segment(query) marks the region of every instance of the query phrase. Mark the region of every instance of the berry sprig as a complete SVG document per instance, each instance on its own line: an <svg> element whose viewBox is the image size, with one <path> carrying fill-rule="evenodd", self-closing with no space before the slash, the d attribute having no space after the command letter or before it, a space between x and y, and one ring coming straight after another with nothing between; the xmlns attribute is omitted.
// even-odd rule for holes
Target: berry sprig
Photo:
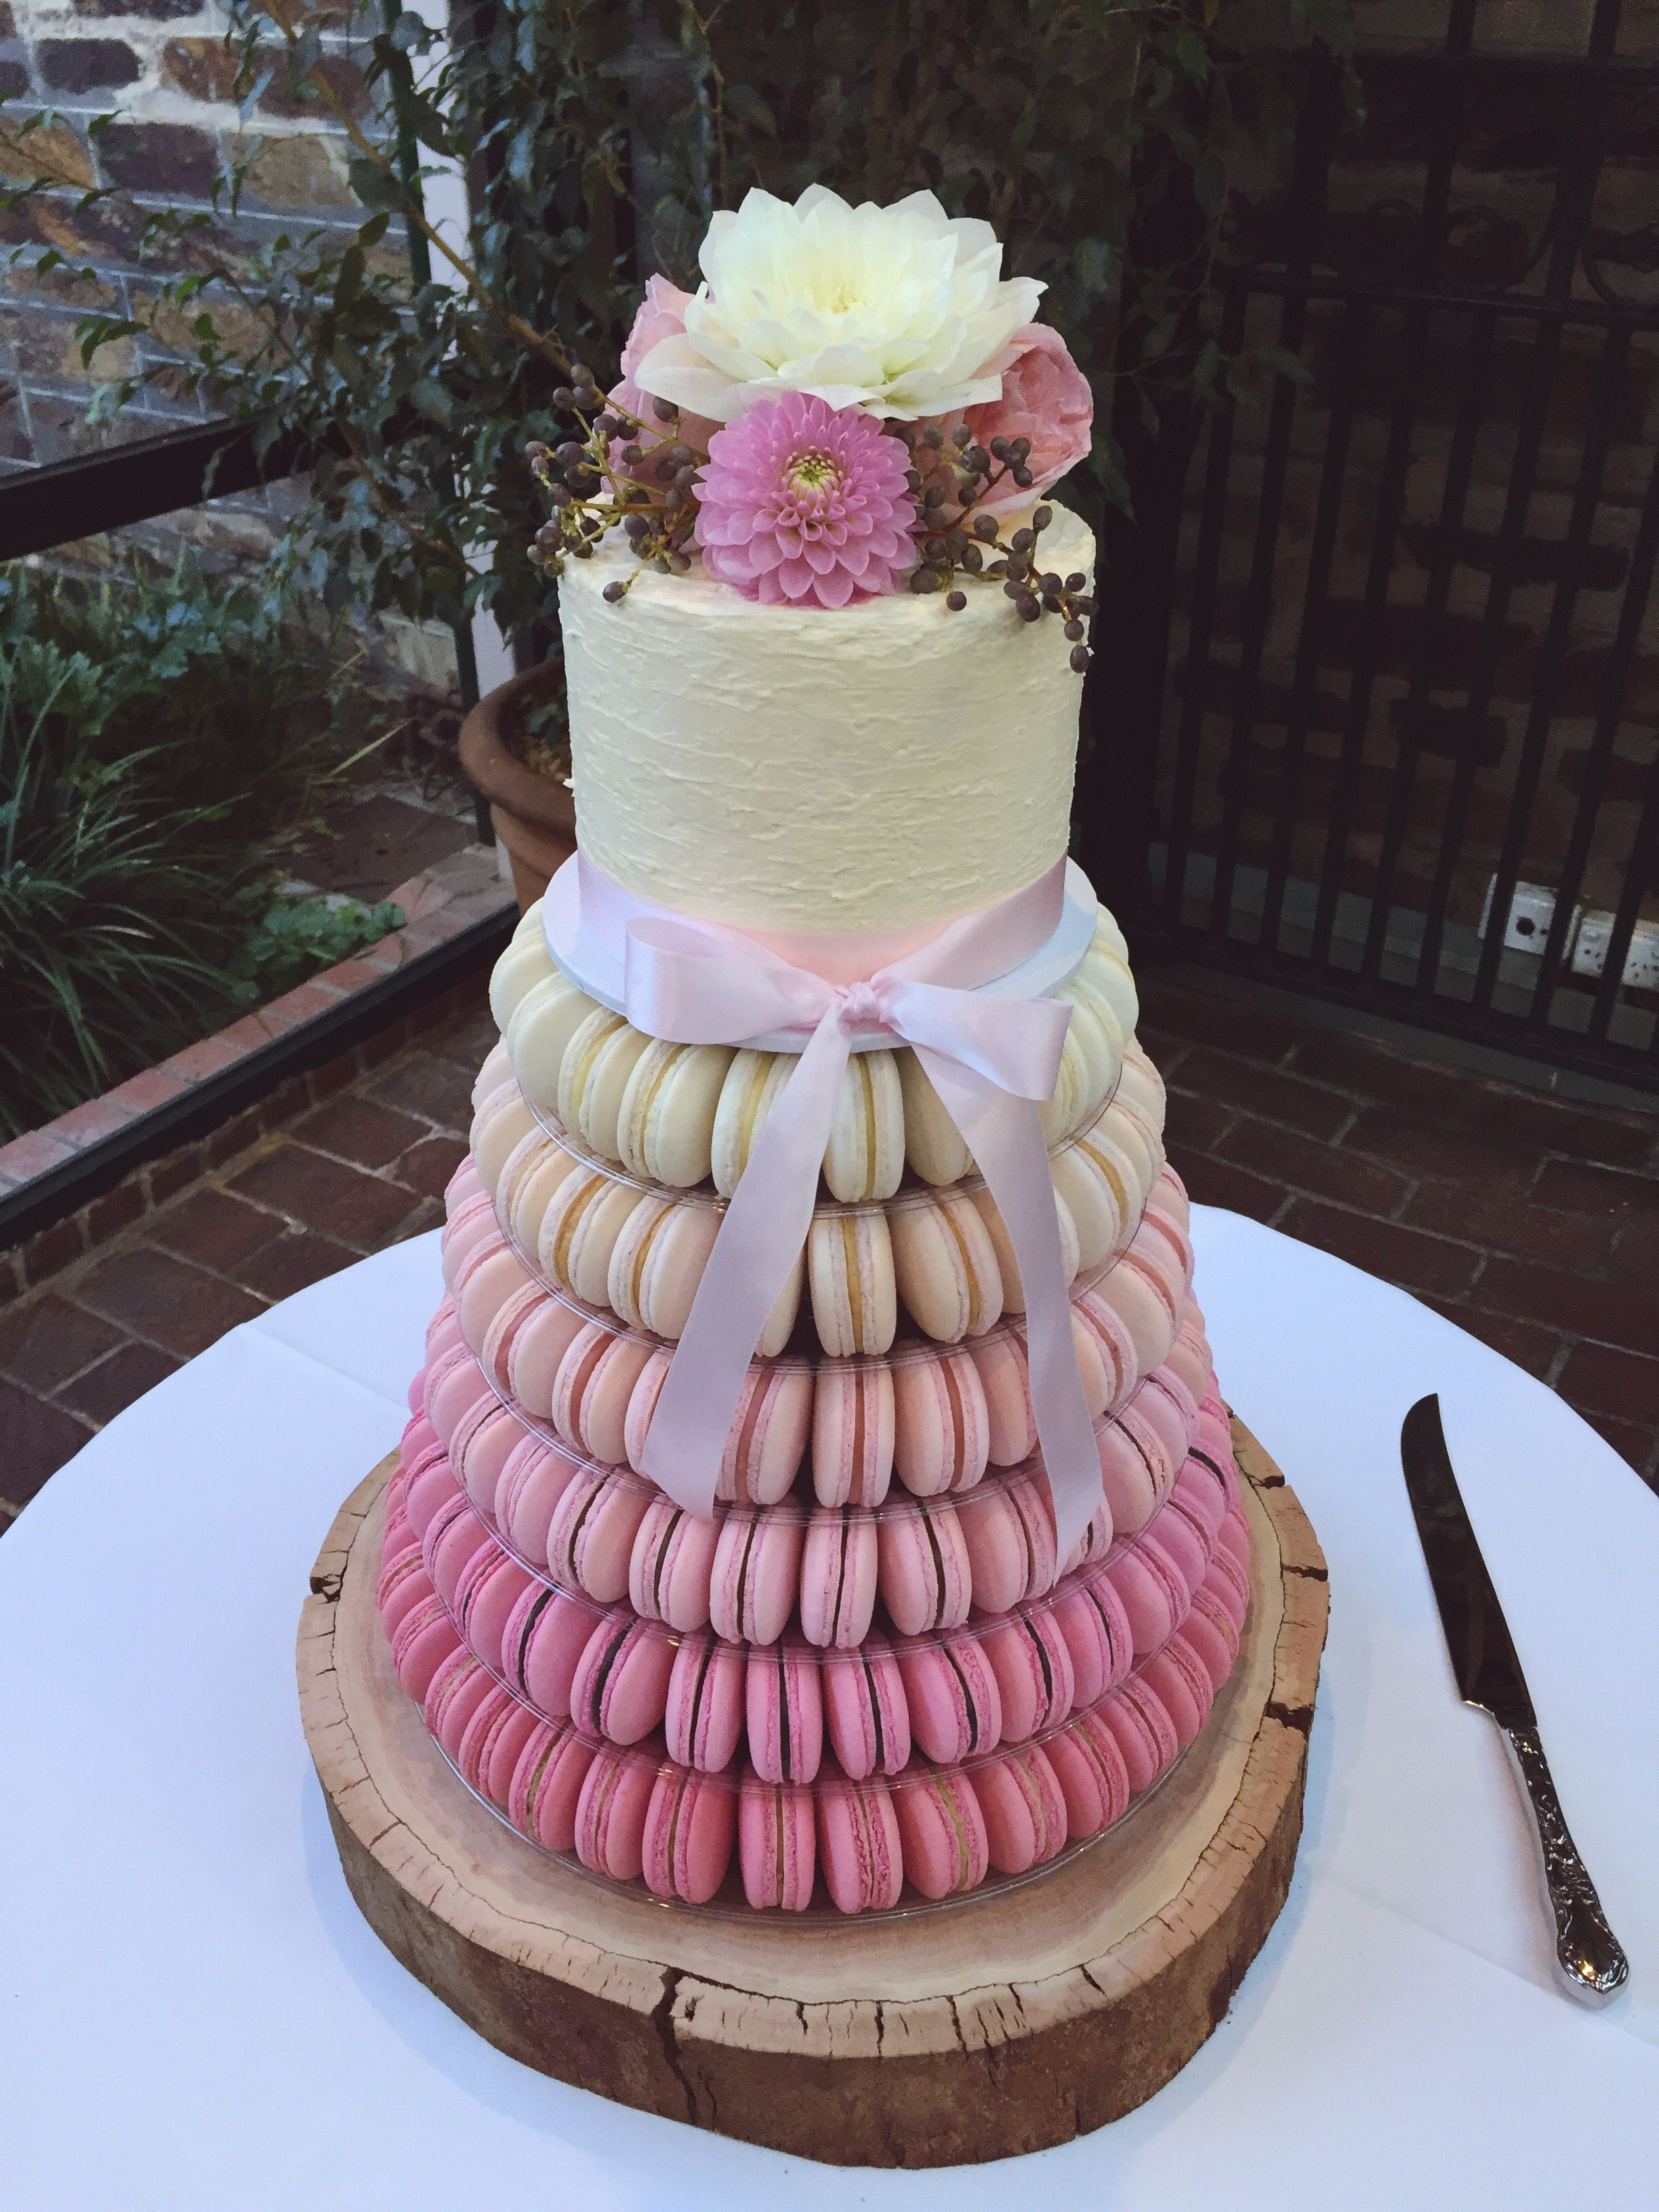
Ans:
<svg viewBox="0 0 1659 2212"><path fill-rule="evenodd" d="M1091 659L1085 625L1095 607L1082 571L1064 575L1040 569L1037 558L1041 534L1053 521L1053 508L1039 504L1026 524L1003 539L998 517L971 511L1006 479L1024 489L1035 482L1029 466L1030 440L995 437L981 447L965 424L957 426L948 439L935 427L893 426L914 458L907 479L916 499L921 562L909 578L909 588L919 595L942 590L948 611L960 613L968 603L959 580L1000 580L1022 620L1035 622L1049 613L1061 617L1064 636L1071 641L1070 666L1081 675Z"/></svg>
<svg viewBox="0 0 1659 2212"><path fill-rule="evenodd" d="M622 527L640 564L669 573L686 573L696 514L693 485L705 457L680 439L678 408L661 398L653 401L653 428L600 393L590 370L579 362L572 367L571 383L553 393L555 405L576 417L585 434L550 447L538 440L526 448L532 471L546 492L554 511L532 543L532 559L556 575L566 557L590 559L597 544L616 526ZM613 604L624 597L639 569L627 578L606 583L603 596ZM622 471L612 463L611 448L617 440L628 441L621 448ZM642 477L626 472L649 465Z"/></svg>

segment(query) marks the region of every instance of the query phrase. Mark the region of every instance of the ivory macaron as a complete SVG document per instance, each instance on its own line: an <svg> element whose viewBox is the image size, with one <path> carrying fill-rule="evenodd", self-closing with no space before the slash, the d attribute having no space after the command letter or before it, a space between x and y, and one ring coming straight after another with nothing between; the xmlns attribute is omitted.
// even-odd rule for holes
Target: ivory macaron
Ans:
<svg viewBox="0 0 1659 2212"><path fill-rule="evenodd" d="M912 1744L908 1702L897 1660L884 1636L871 1632L854 1650L823 1652L820 1659L820 1674L827 1734L842 1771L854 1781L875 1774L891 1776L902 1771L910 1757Z"/></svg>
<svg viewBox="0 0 1659 2212"><path fill-rule="evenodd" d="M647 1887L659 1898L702 1905L713 1899L727 1876L735 1843L738 1798L730 1782L665 1765L656 1776L646 1814L641 1846L641 1871Z"/></svg>
<svg viewBox="0 0 1659 2212"><path fill-rule="evenodd" d="M573 1177L585 1174L584 1165L571 1152L544 1136L539 1129L520 1141L504 1167L500 1199L503 1222L521 1251L539 1255L543 1227L548 1211L559 1193Z"/></svg>
<svg viewBox="0 0 1659 2212"><path fill-rule="evenodd" d="M819 1867L832 1902L846 1914L890 1909L898 1904L903 1884L902 1843L891 1792L882 1779L834 1777L823 1779L815 1792Z"/></svg>
<svg viewBox="0 0 1659 2212"><path fill-rule="evenodd" d="M995 1255L1001 1284L1003 1311L1009 1314L1024 1314L1026 1300L1012 1242L1000 1212L988 1189L975 1192L972 1201L988 1232ZM1078 1236L1066 1199L1056 1186L1054 1200L1060 1239L1062 1275L1068 1286L1079 1271L1079 1246Z"/></svg>
<svg viewBox="0 0 1659 2212"><path fill-rule="evenodd" d="M1039 1115L1047 1143L1054 1146L1094 1117L1118 1079L1121 1050L1087 1004L1076 996L1064 1000L1071 1008L1054 1091L1048 1101L1039 1103Z"/></svg>
<svg viewBox="0 0 1659 2212"><path fill-rule="evenodd" d="M751 1908L804 1911L811 1903L816 1880L816 1823L813 1792L805 1785L769 1784L750 1767L744 1772L740 1785L738 1811L739 1863L745 1896Z"/></svg>
<svg viewBox="0 0 1659 2212"><path fill-rule="evenodd" d="M897 1190L905 1162L905 1118L903 1096L894 1054L888 1050L851 1053L842 1079L823 1163L823 1178L833 1199L846 1203L880 1203Z"/></svg>
<svg viewBox="0 0 1659 2212"><path fill-rule="evenodd" d="M704 1181L710 1173L714 1124L720 1096L734 1054L728 1048L653 1040L635 1061L622 1097L617 1120L617 1149L623 1165L635 1176L674 1188L689 1188Z"/></svg>
<svg viewBox="0 0 1659 2212"><path fill-rule="evenodd" d="M890 1215L892 1263L900 1297L918 1327L936 1340L951 1344L983 1334L996 1323L1003 1310L1003 1285L991 1236L971 1200L958 1196L899 1205Z"/></svg>
<svg viewBox="0 0 1659 2212"><path fill-rule="evenodd" d="M799 1569L799 1611L803 1632L810 1644L821 1648L849 1649L859 1645L870 1630L878 1585L878 1522L864 1510L817 1507L807 1521Z"/></svg>
<svg viewBox="0 0 1659 2212"><path fill-rule="evenodd" d="M489 1006L498 1030L505 1032L520 1002L537 983L558 973L538 928L514 937L493 965L489 989Z"/></svg>
<svg viewBox="0 0 1659 2212"><path fill-rule="evenodd" d="M818 1212L811 1223L807 1244L807 1273L814 1321L823 1351L833 1357L885 1353L891 1347L896 1327L895 1252L887 1215L873 1211Z"/></svg>
<svg viewBox="0 0 1659 2212"><path fill-rule="evenodd" d="M811 1783L817 1774L823 1747L823 1712L818 1668L815 1655L801 1639L787 1636L773 1644L750 1649L745 1671L745 1727L750 1759L762 1779L773 1783Z"/></svg>
<svg viewBox="0 0 1659 2212"><path fill-rule="evenodd" d="M971 1171L973 1163L969 1146L939 1098L937 1091L914 1052L906 1048L895 1055L904 1109L906 1155L908 1165L921 1179L937 1187L955 1183Z"/></svg>
<svg viewBox="0 0 1659 2212"><path fill-rule="evenodd" d="M745 1708L745 1655L738 1648L703 1631L680 1638L669 1679L664 1723L668 1754L683 1765L714 1773L726 1769L735 1757L743 1730Z"/></svg>
<svg viewBox="0 0 1659 2212"><path fill-rule="evenodd" d="M520 1141L535 1127L533 1113L515 1085L505 1087L487 1097L475 1112L469 1132L469 1146L483 1188L494 1195L507 1158Z"/></svg>
<svg viewBox="0 0 1659 2212"><path fill-rule="evenodd" d="M898 1647L896 1656L904 1687L913 1740L919 1752L938 1763L952 1765L994 1749L1002 1740L1003 1726L1000 1686L994 1668L977 1636L959 1634Z"/></svg>
<svg viewBox="0 0 1659 2212"><path fill-rule="evenodd" d="M991 1419L979 1368L969 1352L930 1348L926 1354L897 1361L892 1370L895 1415L894 1468L903 1485L912 1494L925 1496L972 1488L984 1474L990 1455Z"/></svg>
<svg viewBox="0 0 1659 2212"><path fill-rule="evenodd" d="M880 1504L890 1488L896 1444L896 1401L893 1370L886 1365L824 1359L817 1366L813 1389L811 1449L814 1493L822 1505L872 1507Z"/></svg>
<svg viewBox="0 0 1659 2212"><path fill-rule="evenodd" d="M600 1011L594 1001L556 969L538 981L521 997L504 1030L504 1042L520 1087L531 1104L550 1112L557 1111L563 1062L572 1040L585 1022Z"/></svg>
<svg viewBox="0 0 1659 2212"><path fill-rule="evenodd" d="M679 1202L668 1197L641 1196L629 1213L611 1252L605 1298L626 1323L676 1340L682 1333L724 1215L713 1206Z"/></svg>
<svg viewBox="0 0 1659 2212"><path fill-rule="evenodd" d="M600 1006L585 1018L571 1036L560 1067L557 1112L562 1125L605 1159L619 1160L618 1127L623 1099L635 1066L651 1042L621 1016Z"/></svg>
<svg viewBox="0 0 1659 2212"><path fill-rule="evenodd" d="M711 1170L717 1192L728 1199L733 1193L775 1103L799 1063L797 1055L744 1049L733 1054L722 1083L711 1131Z"/></svg>

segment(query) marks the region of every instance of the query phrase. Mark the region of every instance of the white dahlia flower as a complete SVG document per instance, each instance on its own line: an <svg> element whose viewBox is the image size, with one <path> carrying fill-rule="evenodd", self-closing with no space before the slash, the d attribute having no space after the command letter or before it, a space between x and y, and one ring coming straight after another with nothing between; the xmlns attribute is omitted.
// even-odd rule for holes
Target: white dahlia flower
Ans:
<svg viewBox="0 0 1659 2212"><path fill-rule="evenodd" d="M890 207L849 204L823 186L811 185L793 205L751 189L738 210L716 212L699 253L705 282L684 308L684 331L662 337L632 372L640 389L702 416L730 422L757 401L793 392L817 396L835 410L856 407L878 416L907 420L947 417L1001 395L1000 357L1015 331L1031 320L1042 285L1030 278L1001 279L1002 246L988 223L950 217L933 193L921 191Z"/></svg>

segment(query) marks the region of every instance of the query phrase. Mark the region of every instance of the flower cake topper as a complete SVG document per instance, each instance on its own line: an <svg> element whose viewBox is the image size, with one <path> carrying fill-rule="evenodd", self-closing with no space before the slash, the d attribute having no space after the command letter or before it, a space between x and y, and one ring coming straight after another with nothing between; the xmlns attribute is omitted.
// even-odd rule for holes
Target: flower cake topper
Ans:
<svg viewBox="0 0 1659 2212"><path fill-rule="evenodd" d="M929 191L887 207L851 204L817 185L792 205L758 190L714 218L699 257L705 281L695 295L653 276L622 356L622 381L603 399L589 371L579 368L556 402L578 415L587 436L531 455L558 513L536 545L542 558L584 557L619 522L644 565L683 574L698 552L708 575L766 604L839 608L900 589L943 592L945 607L959 611L974 579L999 580L1024 619L1060 614L1077 668L1086 666L1085 578L1042 573L1036 543L1052 513L1036 501L1091 449L1092 395L1057 331L1031 319L1042 285L1001 275L1002 248L987 223L950 216ZM631 580L607 584L606 598L623 599ZM1004 540L1002 522L1030 517Z"/></svg>

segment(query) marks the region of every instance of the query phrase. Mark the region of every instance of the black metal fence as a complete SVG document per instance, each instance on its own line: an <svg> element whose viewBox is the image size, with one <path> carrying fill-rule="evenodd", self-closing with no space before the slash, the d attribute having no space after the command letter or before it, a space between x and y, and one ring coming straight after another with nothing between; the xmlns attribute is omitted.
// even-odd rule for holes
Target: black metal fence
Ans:
<svg viewBox="0 0 1659 2212"><path fill-rule="evenodd" d="M1095 750L1079 811L1079 843L1146 952L1173 952L1557 1062L1659 1088L1659 629L1649 613L1659 534L1659 234L1651 179L1659 143L1659 40L1621 33L1620 0L1542 13L1576 52L1505 52L1498 40L1522 11L1454 0L1440 49L1362 56L1366 123L1346 130L1334 71L1316 79L1303 107L1293 185L1281 204L1246 209L1212 289L1212 329L1225 350L1271 343L1303 356L1311 376L1194 418L1175 408L1131 454L1140 519L1120 548L1091 697Z"/></svg>

